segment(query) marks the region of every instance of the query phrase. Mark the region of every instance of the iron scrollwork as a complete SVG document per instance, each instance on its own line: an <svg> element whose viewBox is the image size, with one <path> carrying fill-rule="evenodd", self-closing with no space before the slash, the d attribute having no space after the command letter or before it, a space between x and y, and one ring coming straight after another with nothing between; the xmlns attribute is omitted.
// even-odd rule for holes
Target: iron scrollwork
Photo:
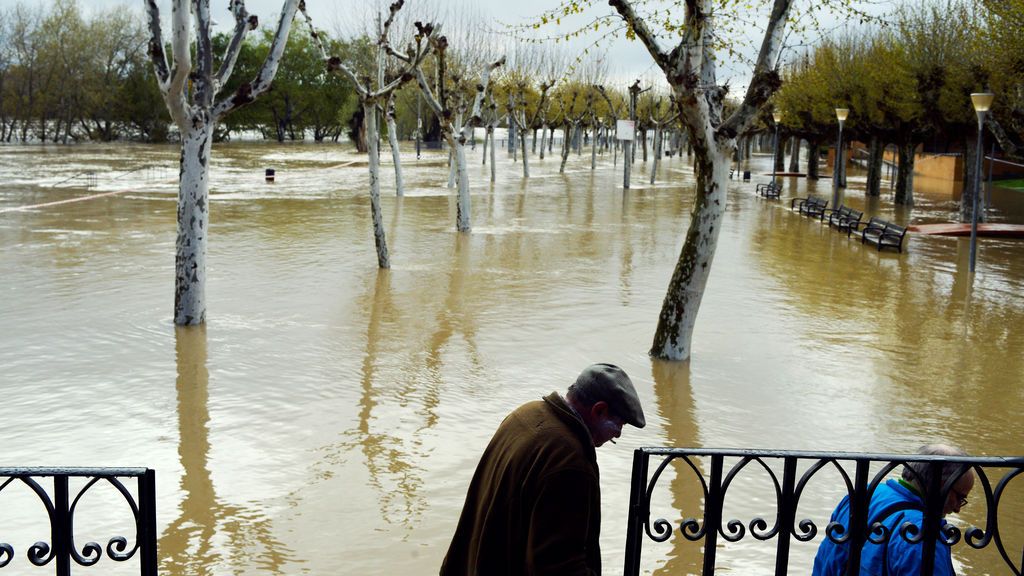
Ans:
<svg viewBox="0 0 1024 576"><path fill-rule="evenodd" d="M657 469L647 484L646 495L647 511L655 487L663 472L673 460L682 459L696 475L701 483L705 501L708 495L708 488L703 476L691 459L687 456L668 455L659 465ZM673 530L672 524L664 518L659 518L653 522L654 531L652 532L649 514L644 520L644 528L648 538L656 542L664 542L672 536ZM680 525L680 533L687 539L691 541L697 541L704 537L704 527L698 519L690 517L683 520Z"/></svg>
<svg viewBox="0 0 1024 576"><path fill-rule="evenodd" d="M0 468L0 493L16 480L29 487L45 508L51 536L50 541L37 541L26 550L26 557L32 565L40 567L55 563L58 576L69 574L71 562L85 567L97 564L105 556L120 563L139 556L140 574L156 575L155 493L155 475L151 469L88 469ZM134 534L134 545L130 546L128 537L121 535L111 537L105 547L96 542L88 542L79 549L74 540L76 511L83 497L100 482L111 485L121 496L130 509ZM10 543L0 543L0 569L8 566L16 558L16 551ZM69 478L86 478L85 484L70 499ZM138 495L133 494L122 482L122 478L135 478L138 486ZM53 478L53 496L39 483L38 478Z"/></svg>
<svg viewBox="0 0 1024 576"><path fill-rule="evenodd" d="M741 541L748 533L757 540L778 540L778 554L789 554L789 541L810 542L818 536L820 526L811 518L798 519L796 514L809 482L824 470L835 470L845 487L845 493L867 523L867 506L876 489L900 467L910 462L927 462L932 466L953 462L973 471L985 500L985 526L963 528L934 520L943 503L932 499L924 522L905 521L891 527L878 520L859 530L853 530L839 522L828 522L822 536L835 543L884 543L896 534L908 543L924 545L929 523L938 543L953 547L962 542L971 549L981 549L993 544L1013 575L1022 576L1022 568L1011 556L998 530L998 514L1009 484L1024 471L1024 458L950 457L825 452L643 448L636 451L636 459L644 464L633 469L643 471L634 480L634 498L640 499L631 508L629 526L642 531L654 542L665 542L674 536L673 523L663 517L651 520L652 497L670 462L679 461L687 464L679 469L678 474L692 474L699 482L704 511L702 517L686 517L679 525L680 535L691 541L704 540L704 566L715 566L716 540L718 536L728 543ZM721 514L736 479L748 469L762 469L767 475L775 492L776 514L774 519L755 516L747 524L738 518L724 519ZM640 557L639 547L627 550L625 574L639 574ZM957 478L946 480L939 493L943 502ZM994 490L987 474L1002 469L1003 475ZM647 479L648 461L661 459L653 473ZM709 474L701 470L700 463L705 463L712 461ZM727 468L722 465L725 458L735 463ZM786 566L787 557L780 557L778 565ZM778 468L780 462L784 467L781 477ZM851 466L856 468L856 475L849 471ZM797 475L798 465L805 469Z"/></svg>

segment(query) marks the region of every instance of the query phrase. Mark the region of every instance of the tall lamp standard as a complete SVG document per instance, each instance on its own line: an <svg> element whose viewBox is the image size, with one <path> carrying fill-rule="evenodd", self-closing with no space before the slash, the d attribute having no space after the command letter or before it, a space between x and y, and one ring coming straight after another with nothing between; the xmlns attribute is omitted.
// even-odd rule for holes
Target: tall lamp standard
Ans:
<svg viewBox="0 0 1024 576"><path fill-rule="evenodd" d="M982 145L984 119L991 106L995 94L987 93L972 93L971 98L978 120L978 129L976 155L976 167L974 175L972 205L972 217L970 241L970 252L969 269L972 274L975 270L977 235L978 211L979 196L981 192L981 177L983 152Z"/></svg>
<svg viewBox="0 0 1024 576"><path fill-rule="evenodd" d="M833 192L832 203L833 207L837 207L839 203L839 190L841 178L841 172L844 159L842 151L842 134L843 124L849 113L849 109L845 108L836 108L835 110L839 128L838 133L834 166L833 183Z"/></svg>
<svg viewBox="0 0 1024 576"><path fill-rule="evenodd" d="M772 187L776 186L776 171L778 152L778 130L782 117L782 113L779 111L774 111L772 115L775 125L775 130L773 147L772 170Z"/></svg>

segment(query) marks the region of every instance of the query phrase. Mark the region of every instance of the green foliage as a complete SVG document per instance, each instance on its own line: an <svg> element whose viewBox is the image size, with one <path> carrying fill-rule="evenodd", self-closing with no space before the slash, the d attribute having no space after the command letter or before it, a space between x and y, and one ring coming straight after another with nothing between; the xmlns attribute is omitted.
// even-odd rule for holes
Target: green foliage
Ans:
<svg viewBox="0 0 1024 576"><path fill-rule="evenodd" d="M138 13L114 9L85 18L75 0L57 0L48 8L24 3L0 9L0 139L95 140L137 139L164 142L169 134L170 118L157 86L148 54L148 34ZM292 34L271 92L226 117L217 135L222 138L241 131L251 131L280 139L335 138L341 134L358 103L353 89L343 80L327 73L322 60L306 34ZM269 50L272 32L250 35L243 45L233 74L221 93L230 94L244 83L253 81ZM369 41L363 38L348 44L331 46L337 53L356 62L367 60ZM219 33L212 39L215 53L223 54L231 36Z"/></svg>
<svg viewBox="0 0 1024 576"><path fill-rule="evenodd" d="M969 94L999 83L1010 104L1002 111L1011 117L1013 86L1021 86L1023 74L1013 71L1013 60L1024 61L1011 47L1021 43L1019 34L1003 34L1004 14L978 13L971 3L961 0L924 0L902 6L896 14L891 26L857 34L847 33L824 41L786 71L782 88L775 98L775 105L784 112L783 126L805 136L834 134L836 123L834 107L847 107L851 110L846 126L854 136L878 136L888 143L908 139L919 142L927 139L956 140L972 134L976 121ZM982 52L979 37L1001 44L1006 50ZM1021 0L1016 0L1020 15Z"/></svg>
<svg viewBox="0 0 1024 576"><path fill-rule="evenodd" d="M993 106L993 115L1000 123L1018 149L1016 156L1024 159L1024 112L1024 17L1024 0L982 0L980 32L976 35L978 52L984 56L983 60L989 76L989 88L996 96Z"/></svg>
<svg viewBox="0 0 1024 576"><path fill-rule="evenodd" d="M169 118L152 76L146 50L145 32L139 18L123 11L100 12L87 21L74 0L57 0L47 11L39 5L17 4L6 10L0 8L0 137L6 141L38 139L60 141L88 138L102 140L129 138L162 140L166 138Z"/></svg>
<svg viewBox="0 0 1024 576"><path fill-rule="evenodd" d="M319 51L307 34L291 34L271 90L261 98L226 117L223 122L223 129L228 132L254 131L279 141L304 139L308 133L316 140L335 139L342 134L358 103L354 89L346 81L328 72ZM222 91L229 93L254 79L270 49L274 31L265 28L262 34L250 36L242 47L231 79ZM225 34L218 34L213 40L216 52L221 52L231 38ZM329 46L337 53L346 53L348 47L336 43Z"/></svg>

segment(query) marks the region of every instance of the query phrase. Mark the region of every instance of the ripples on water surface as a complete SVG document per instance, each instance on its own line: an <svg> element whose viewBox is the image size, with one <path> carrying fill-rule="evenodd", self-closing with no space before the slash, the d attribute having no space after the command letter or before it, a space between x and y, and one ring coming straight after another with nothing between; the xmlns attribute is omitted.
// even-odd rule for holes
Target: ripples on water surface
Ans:
<svg viewBox="0 0 1024 576"><path fill-rule="evenodd" d="M177 148L144 146L0 148L0 266L4 295L0 302L0 392L3 396L4 465L148 466L157 469L162 574L434 574L445 551L476 459L500 419L517 404L565 387L585 364L598 361L618 362L634 377L650 423L600 452L604 498L603 552L609 573L621 567L632 448L649 445L909 452L933 438L958 443L974 454L1018 454L1024 363L1024 241L983 240L973 284L966 273L967 239L911 236L904 255L877 252L787 210L789 196L806 194L808 182L790 179L781 203L758 200L751 184L734 184L689 365L653 362L646 356L662 299L689 219L692 177L683 159L666 159L659 184L649 186L641 164L627 194L606 156L593 174L585 154L559 175L557 159L531 160L532 179L523 182L520 167L500 153L497 185L472 154L473 233L454 234L454 206L439 157L406 161L406 198L388 193L391 176L384 166L384 216L394 269L377 272L372 244L364 160L333 146L226 145L214 147L207 327L175 330L172 320ZM914 210L896 210L888 197L868 202L854 173L847 203L902 222L944 221L953 205L948 192L920 192ZM699 556L691 546L646 546L645 570L664 574L698 570ZM741 572L770 572L771 550L747 543L721 552L720 562ZM697 488L677 478L665 497L686 515L699 514ZM742 487L757 515L772 516L768 479L753 479ZM839 486L823 486L799 511L824 520L839 494ZM995 220L1024 221L1020 193L997 191ZM1019 505L1000 528L1018 542L1024 537ZM29 504L9 504L12 521L39 524ZM815 545L796 545L793 572L804 571ZM10 542L20 551L46 535L20 534ZM995 561L970 559L978 573L1003 571ZM277 169L276 184L262 181L267 167ZM829 181L809 186L827 197Z"/></svg>

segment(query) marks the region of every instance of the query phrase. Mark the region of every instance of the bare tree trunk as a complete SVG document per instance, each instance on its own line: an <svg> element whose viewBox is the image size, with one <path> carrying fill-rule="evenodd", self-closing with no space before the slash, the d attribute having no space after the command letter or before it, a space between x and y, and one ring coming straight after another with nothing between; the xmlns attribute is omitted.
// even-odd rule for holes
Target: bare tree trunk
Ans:
<svg viewBox="0 0 1024 576"><path fill-rule="evenodd" d="M731 155L736 143L736 135L744 132L753 122L758 111L781 83L774 65L781 50L791 4L790 0L774 0L765 29L752 80L743 99L727 117L722 116L727 89L717 83L713 45L715 1L711 0L688 0L685 4L685 31L678 45L671 51L664 50L651 28L634 12L631 0L610 0L609 4L622 16L665 74L672 88L680 116L695 152L695 196L690 226L664 300L650 354L658 359L685 360L690 358L692 334L716 249L726 205L726 186Z"/></svg>
<svg viewBox="0 0 1024 576"><path fill-rule="evenodd" d="M628 140L622 140L622 146L624 165L624 172L623 185L624 189L629 189L631 182L631 164L630 159L633 155L631 150L635 147L635 142Z"/></svg>
<svg viewBox="0 0 1024 576"><path fill-rule="evenodd" d="M799 160L801 145L801 140L799 137L793 136L790 142L791 153L789 167L789 173L799 173Z"/></svg>
<svg viewBox="0 0 1024 576"><path fill-rule="evenodd" d="M543 125L541 129L541 140L539 157L542 161L545 157L545 150L547 146L547 141L548 125Z"/></svg>
<svg viewBox="0 0 1024 576"><path fill-rule="evenodd" d="M494 136L494 131L492 127L490 130L490 135L492 142L490 152L491 156L490 171L490 181L493 183L496 179L495 156L495 149L496 147L493 142Z"/></svg>
<svg viewBox="0 0 1024 576"><path fill-rule="evenodd" d="M512 116L512 112L509 112L508 117L508 129L507 133L508 143L507 142L508 149L508 153L514 156L515 152L515 124ZM510 104L509 109L512 109L511 102L512 104L511 93L510 96Z"/></svg>
<svg viewBox="0 0 1024 576"><path fill-rule="evenodd" d="M206 264L209 224L209 193L208 166L212 142L212 126L208 117L200 113L195 116L182 140L177 218L177 232L175 266L175 325L201 324L205 322L206 302L205 290L206 278Z"/></svg>
<svg viewBox="0 0 1024 576"><path fill-rule="evenodd" d="M447 184L447 188L454 188L456 183L456 170L455 153L454 148L450 146L448 159L449 173Z"/></svg>
<svg viewBox="0 0 1024 576"><path fill-rule="evenodd" d="M598 135L598 129L595 128L594 133L591 144L591 169L593 172L596 168L596 155L598 147L599 142Z"/></svg>
<svg viewBox="0 0 1024 576"><path fill-rule="evenodd" d="M699 308L709 276L726 205L726 187L729 163L729 155L718 150L697 150L694 208L689 228L663 303L650 354L655 357L669 359L688 359L692 351L691 342Z"/></svg>
<svg viewBox="0 0 1024 576"><path fill-rule="evenodd" d="M651 168L649 183L653 185L655 182L656 174L659 162L661 149L660 130L660 126L655 126L654 131L654 141L652 145L653 160Z"/></svg>
<svg viewBox="0 0 1024 576"><path fill-rule="evenodd" d="M452 168L457 170L458 191L457 208L457 228L460 232L469 231L471 221L469 179L464 148L466 139L464 131L473 129L479 122L482 102L485 95L492 71L503 64L505 59L503 57L485 68L482 73L468 121L463 125L461 112L455 116L457 124L453 124L450 111L443 107L444 97L440 102L435 96L421 69L416 67L414 73L426 102L441 123L442 133L454 156Z"/></svg>
<svg viewBox="0 0 1024 576"><path fill-rule="evenodd" d="M563 144L561 148L561 162L559 172L564 173L565 168L569 154L571 133L571 124L566 123L563 134Z"/></svg>
<svg viewBox="0 0 1024 576"><path fill-rule="evenodd" d="M869 144L869 155L867 169L866 196L880 196L880 189L885 145L877 135L872 135Z"/></svg>
<svg viewBox="0 0 1024 576"><path fill-rule="evenodd" d="M174 315L176 324L201 324L205 322L206 310L205 290L207 237L209 232L208 168L214 128L218 119L249 102L267 90L275 77L298 5L298 0L285 0L268 55L253 81L245 83L232 95L216 102L217 91L230 78L241 46L248 31L255 28L256 21L248 15L242 2L231 2L231 8L235 18L235 28L218 70L214 70L210 32L211 22L208 3L193 3L194 10L189 10L186 2L179 0L172 9L170 45L172 60L168 63L158 4L148 1L146 8L150 58L159 89L172 119L180 130L181 144L175 272L176 278ZM196 42L191 43L191 34L195 34Z"/></svg>
<svg viewBox="0 0 1024 576"><path fill-rule="evenodd" d="M523 177L528 179L530 177L528 156L527 151L527 138L528 132L525 128L521 128L518 130L521 140L522 159L523 173Z"/></svg>
<svg viewBox="0 0 1024 576"><path fill-rule="evenodd" d="M404 191L402 171L399 142L397 137L397 133L393 102L389 97L388 107L388 111L385 115L388 131L389 144L391 148L396 180L396 195L400 197L404 196Z"/></svg>
<svg viewBox="0 0 1024 576"><path fill-rule="evenodd" d="M493 140L493 129L488 125L486 129L483 145L482 156L482 165L487 165L488 140Z"/></svg>
<svg viewBox="0 0 1024 576"><path fill-rule="evenodd" d="M910 206L914 205L913 190L913 178L915 158L916 142L907 142L905 141L898 144L898 167L895 190L895 203Z"/></svg>
<svg viewBox="0 0 1024 576"><path fill-rule="evenodd" d="M366 126L369 163L371 214L373 224L374 236L379 268L390 268L385 232L382 223L382 218L380 202L378 134L376 108L374 102L364 102L364 121Z"/></svg>
<svg viewBox="0 0 1024 576"><path fill-rule="evenodd" d="M470 213L471 205L468 173L466 167L466 163L464 147L464 142L459 138L455 138L453 143L458 173L457 229L461 232L467 232L471 230L470 221L471 223Z"/></svg>
<svg viewBox="0 0 1024 576"><path fill-rule="evenodd" d="M816 141L809 141L808 144L807 169L807 180L818 180L820 175L819 168L819 160L821 148L820 143Z"/></svg>

